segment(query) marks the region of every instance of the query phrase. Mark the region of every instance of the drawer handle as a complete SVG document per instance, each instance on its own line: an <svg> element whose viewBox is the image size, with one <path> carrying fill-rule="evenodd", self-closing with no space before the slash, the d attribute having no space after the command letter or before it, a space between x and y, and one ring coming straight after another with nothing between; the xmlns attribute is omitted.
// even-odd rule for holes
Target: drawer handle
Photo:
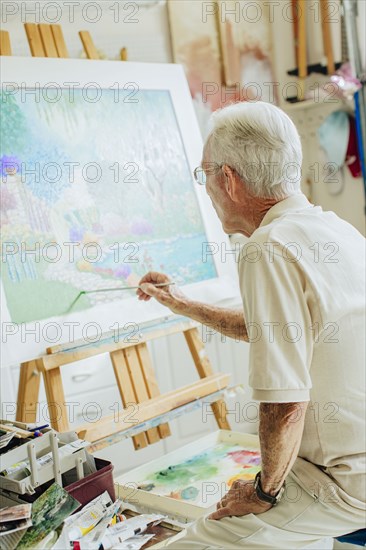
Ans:
<svg viewBox="0 0 366 550"><path fill-rule="evenodd" d="M77 383L80 383L85 381L93 375L89 374L79 374L81 375L76 375L72 376L72 380Z"/></svg>

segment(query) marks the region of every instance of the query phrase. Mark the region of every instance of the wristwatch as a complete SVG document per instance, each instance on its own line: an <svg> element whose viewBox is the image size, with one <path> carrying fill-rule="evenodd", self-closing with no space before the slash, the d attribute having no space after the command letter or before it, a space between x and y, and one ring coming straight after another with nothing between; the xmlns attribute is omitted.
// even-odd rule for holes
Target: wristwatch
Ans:
<svg viewBox="0 0 366 550"><path fill-rule="evenodd" d="M265 493L262 489L260 480L261 478L261 472L258 472L255 477L254 488L256 492L257 497L261 500L270 504L272 504L272 506L276 506L280 501L283 495L285 488L285 482L283 485L276 495L271 495L267 493Z"/></svg>

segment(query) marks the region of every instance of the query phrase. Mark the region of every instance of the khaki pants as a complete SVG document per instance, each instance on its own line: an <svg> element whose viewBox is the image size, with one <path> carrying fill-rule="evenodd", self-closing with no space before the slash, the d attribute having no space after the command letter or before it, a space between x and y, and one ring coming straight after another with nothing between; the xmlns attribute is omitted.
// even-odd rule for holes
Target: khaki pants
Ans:
<svg viewBox="0 0 366 550"><path fill-rule="evenodd" d="M190 526L180 539L172 542L166 546L170 548L179 550L230 549L234 550L243 549L263 550L272 549L290 550L298 548L305 548L310 545L314 548L321 547L321 541L326 537L333 537L352 532L365 527L365 512L346 505L323 502L300 486L294 473L290 473L287 480L291 482L291 494L286 495L277 506L262 514L256 515L250 514L246 516L227 518L216 521L202 517ZM296 498L296 489L298 489L300 498Z"/></svg>

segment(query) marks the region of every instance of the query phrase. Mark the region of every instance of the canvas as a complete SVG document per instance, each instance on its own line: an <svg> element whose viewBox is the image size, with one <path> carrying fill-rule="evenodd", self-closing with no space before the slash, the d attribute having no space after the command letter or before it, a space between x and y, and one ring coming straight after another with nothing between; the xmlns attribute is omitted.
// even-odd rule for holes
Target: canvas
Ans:
<svg viewBox="0 0 366 550"><path fill-rule="evenodd" d="M270 12L268 4L255 3L250 0L226 0L219 11L219 25L223 48L228 52L227 60L224 58L224 64L227 70L231 68L231 73L238 76L237 80L232 79L232 83L237 89L240 101L267 101L273 103L277 103L276 87L271 85L274 81L272 55L272 41L270 19ZM231 66L233 56L236 60L235 71Z"/></svg>
<svg viewBox="0 0 366 550"><path fill-rule="evenodd" d="M207 125L211 113L222 106L222 71L219 32L216 15L208 15L203 18L203 10L213 11L214 2L207 9L208 3L196 0L168 0L169 21L172 40L173 58L176 63L180 63L184 67L201 130L204 136L207 132Z"/></svg>
<svg viewBox="0 0 366 550"><path fill-rule="evenodd" d="M75 338L79 337L85 323L92 325L89 334L110 329L128 322L151 321L167 311L161 305L138 303L133 290L106 292L100 290L135 286L148 270L164 271L179 285L191 290L197 296L208 293L204 281L214 285L217 299L227 296L228 287L216 284L223 278L232 277L232 261L221 262L220 247L228 244L203 189L197 189L191 171L200 163L201 143L186 83L180 67L71 60L2 58L3 85L1 103L2 124L1 157L2 292L6 306L2 313L15 326L13 338L19 336L17 326L38 326L41 333L37 343L29 339L25 359L44 351L47 345L69 341L63 325L76 322ZM84 295L72 305L80 291L99 291ZM44 329L51 320L57 324L50 331ZM215 248L215 254L202 254Z"/></svg>
<svg viewBox="0 0 366 550"><path fill-rule="evenodd" d="M238 101L262 101L277 102L275 87L270 85L274 81L271 54L270 12L268 5L245 0L231 0L208 2L201 0L168 0L174 60L184 66L203 136L207 134L209 126L209 117L215 110Z"/></svg>
<svg viewBox="0 0 366 550"><path fill-rule="evenodd" d="M130 91L120 90L117 97L113 90L106 90L98 103L86 102L80 89L75 91L74 101L47 102L42 96L38 104L2 94L2 142L1 153L3 182L2 187L2 231L4 243L16 243L17 253L8 255L3 272L3 281L12 321L22 323L62 315L80 291L134 286L148 270L168 272L177 284L184 285L216 277L216 271L212 256L204 264L201 260L200 247L205 238L205 230L169 92L164 90L140 90L133 102ZM98 293L85 295L75 305L75 311L101 303L129 298L129 292ZM37 245L40 249L39 259L27 251L36 250ZM111 127L117 136L111 140ZM46 162L42 167L40 161L46 156ZM75 163L74 175L71 170L71 163ZM72 249L74 258L68 261Z"/></svg>

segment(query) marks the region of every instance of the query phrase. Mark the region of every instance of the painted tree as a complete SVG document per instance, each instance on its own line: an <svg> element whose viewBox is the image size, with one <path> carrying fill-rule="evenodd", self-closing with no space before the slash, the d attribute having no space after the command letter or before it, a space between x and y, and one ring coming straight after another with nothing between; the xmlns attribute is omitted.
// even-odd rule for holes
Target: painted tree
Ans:
<svg viewBox="0 0 366 550"><path fill-rule="evenodd" d="M14 155L21 156L27 141L27 125L25 117L15 97L5 92L1 91L0 96L1 126L0 124L0 139L1 155Z"/></svg>

